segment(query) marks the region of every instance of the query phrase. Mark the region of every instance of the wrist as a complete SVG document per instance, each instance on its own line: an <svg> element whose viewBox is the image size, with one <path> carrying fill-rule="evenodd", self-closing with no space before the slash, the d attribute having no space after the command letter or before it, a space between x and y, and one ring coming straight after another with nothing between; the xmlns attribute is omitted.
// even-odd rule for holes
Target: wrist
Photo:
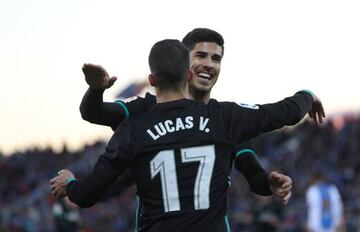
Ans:
<svg viewBox="0 0 360 232"><path fill-rule="evenodd" d="M309 94L314 97L314 93L311 91L307 89L303 89L303 90L298 91L300 92L304 92Z"/></svg>
<svg viewBox="0 0 360 232"><path fill-rule="evenodd" d="M76 178L73 177L69 177L67 180L66 178L65 185L67 185L72 182L77 180L76 179Z"/></svg>
<svg viewBox="0 0 360 232"><path fill-rule="evenodd" d="M106 88L104 87L93 87L89 86L89 90L93 92L99 93L103 93L104 92Z"/></svg>

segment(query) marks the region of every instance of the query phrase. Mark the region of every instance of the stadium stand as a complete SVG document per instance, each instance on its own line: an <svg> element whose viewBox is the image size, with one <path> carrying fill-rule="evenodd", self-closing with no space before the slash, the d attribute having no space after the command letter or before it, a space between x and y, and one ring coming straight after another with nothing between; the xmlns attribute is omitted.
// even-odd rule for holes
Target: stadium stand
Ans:
<svg viewBox="0 0 360 232"><path fill-rule="evenodd" d="M277 226L280 231L304 231L306 220L305 192L309 184L309 180L312 170L322 170L326 172L329 179L338 186L344 203L345 225L348 232L357 231L360 226L359 216L360 212L360 117L345 117L344 123L340 127L336 120L329 120L324 126L318 127L305 121L301 125L261 136L256 141L261 161L268 170L278 170L292 177L294 185L292 198L287 206L273 212L279 219ZM81 176L89 170L103 150L105 142L99 141L94 144L85 146L82 150L75 152L69 152L65 146L62 152L56 152L51 149L32 149L22 152L17 152L9 156L0 155L0 231L40 231L56 231L56 221L52 213L53 206L56 202L49 189L48 181L56 174L58 170L65 167L73 171L76 175ZM79 209L79 219L80 231L133 231L135 220L136 207L135 202L135 188L133 187L122 195L111 199L87 209ZM254 231L257 225L259 212L265 209L259 206L259 199L245 187L246 183L240 174L234 171L231 176L232 182L229 198L229 217L232 231ZM276 205L276 199L272 199L272 203Z"/></svg>

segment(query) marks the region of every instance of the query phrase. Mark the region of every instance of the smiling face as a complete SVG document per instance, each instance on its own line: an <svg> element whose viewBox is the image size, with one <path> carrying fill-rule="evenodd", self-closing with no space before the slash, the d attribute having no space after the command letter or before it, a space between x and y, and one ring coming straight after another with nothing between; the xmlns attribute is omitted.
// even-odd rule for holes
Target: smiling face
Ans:
<svg viewBox="0 0 360 232"><path fill-rule="evenodd" d="M193 77L189 84L189 88L190 94L196 100L201 100L207 102L210 96L211 89L215 84L217 80L220 71L222 55L222 49L217 43L213 42L201 42L195 44L194 48L190 52L190 68L193 73ZM199 99L199 97L203 98L204 99Z"/></svg>

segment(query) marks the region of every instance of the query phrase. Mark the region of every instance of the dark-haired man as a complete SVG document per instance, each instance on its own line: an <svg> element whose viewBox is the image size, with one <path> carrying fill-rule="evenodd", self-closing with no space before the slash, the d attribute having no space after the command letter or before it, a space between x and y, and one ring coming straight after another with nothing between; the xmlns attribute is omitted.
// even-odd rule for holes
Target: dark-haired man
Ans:
<svg viewBox="0 0 360 232"><path fill-rule="evenodd" d="M88 121L97 124L111 126L114 130L122 120L146 111L152 107L155 102L155 96L148 94L144 98L139 98L128 103L119 101L115 103L104 103L102 100L102 95L105 89L110 87L116 79L115 77L110 78L105 69L97 65L85 64L83 70L86 80L90 87L85 95L81 104L80 109L83 118ZM209 102L211 90L218 78L220 72L221 62L224 52L224 41L221 35L215 31L204 28L197 28L187 34L182 41L190 50L190 67L194 75L189 84L189 97L197 101ZM242 167L242 169L236 169L243 173L250 186L251 190L256 193L262 195L270 195L272 191L280 197L285 204L291 195L291 178L282 175L278 177L283 179L284 185L282 189L280 186L269 186L268 177L273 178L273 174L268 175L257 160L250 143L244 143L234 151L235 162L241 162L247 165L238 165L234 167ZM130 175L125 175L116 183L112 187L109 195L115 195L123 191L126 187L132 183Z"/></svg>
<svg viewBox="0 0 360 232"><path fill-rule="evenodd" d="M226 215L227 180L229 172L229 164L232 159L232 151L236 145L261 133L297 123L313 106L314 96L307 92L301 91L290 97L273 104L262 105L257 109L244 108L235 103L227 102L220 103L212 99L206 104L187 99L187 78L193 76L189 69L189 54L187 48L178 40L164 40L154 44L149 56L150 71L149 82L155 87L157 103L148 111L131 118L119 126L107 146L105 152L99 159L91 173L81 180L75 180L71 172L64 170L60 171L58 176L50 181L53 194L59 197L67 194L70 200L82 207L90 206L98 200L109 185L128 168L136 184L138 194L143 204L144 211L140 220L140 226L136 231L229 231Z"/></svg>

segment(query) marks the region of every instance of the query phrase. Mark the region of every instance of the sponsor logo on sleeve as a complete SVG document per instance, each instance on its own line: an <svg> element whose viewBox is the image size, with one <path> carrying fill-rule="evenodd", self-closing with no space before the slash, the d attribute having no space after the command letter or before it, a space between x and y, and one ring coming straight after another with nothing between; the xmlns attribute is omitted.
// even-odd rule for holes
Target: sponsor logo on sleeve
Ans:
<svg viewBox="0 0 360 232"><path fill-rule="evenodd" d="M128 98L122 99L123 102L128 103L133 101L137 99L138 97L137 96L133 96Z"/></svg>
<svg viewBox="0 0 360 232"><path fill-rule="evenodd" d="M259 109L259 106L257 105L248 104L244 103L238 103L238 105L245 108L254 109L256 110Z"/></svg>

